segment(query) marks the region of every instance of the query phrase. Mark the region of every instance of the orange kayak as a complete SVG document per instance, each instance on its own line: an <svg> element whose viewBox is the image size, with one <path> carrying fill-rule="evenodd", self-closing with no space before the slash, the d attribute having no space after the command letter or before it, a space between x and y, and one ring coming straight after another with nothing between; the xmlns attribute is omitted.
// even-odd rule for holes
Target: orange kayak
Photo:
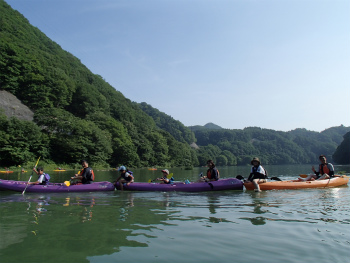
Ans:
<svg viewBox="0 0 350 263"><path fill-rule="evenodd" d="M0 173L13 173L13 171L0 171Z"/></svg>
<svg viewBox="0 0 350 263"><path fill-rule="evenodd" d="M331 179L320 180L310 181L301 181L297 180L281 181L271 181L264 183L260 183L259 186L261 190L272 190L293 189L316 188L324 188L335 187L345 185L347 185L349 181L349 177L345 175L343 175L339 177L335 177ZM254 185L250 182L245 182L244 185L247 190L253 190L255 189Z"/></svg>

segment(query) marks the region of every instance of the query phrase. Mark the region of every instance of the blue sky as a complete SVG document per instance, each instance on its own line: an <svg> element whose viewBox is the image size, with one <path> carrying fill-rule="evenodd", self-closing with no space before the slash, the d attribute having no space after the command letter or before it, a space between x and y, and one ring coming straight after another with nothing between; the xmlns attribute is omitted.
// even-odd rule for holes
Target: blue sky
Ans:
<svg viewBox="0 0 350 263"><path fill-rule="evenodd" d="M211 122L228 129L241 129L251 126L286 131L301 128L316 131L339 125L350 126L350 1L328 0L171 0L5 0L15 9L24 15L30 22L63 48L79 58L93 73L101 75L106 81L132 101L147 103L187 125L202 125Z"/></svg>

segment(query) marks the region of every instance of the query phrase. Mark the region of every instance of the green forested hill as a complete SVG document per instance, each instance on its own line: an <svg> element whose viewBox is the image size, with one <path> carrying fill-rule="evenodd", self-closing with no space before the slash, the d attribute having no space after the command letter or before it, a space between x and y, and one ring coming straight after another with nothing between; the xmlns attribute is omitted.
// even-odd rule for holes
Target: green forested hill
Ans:
<svg viewBox="0 0 350 263"><path fill-rule="evenodd" d="M0 8L0 88L12 93L35 112L34 119L41 132L37 138L35 150L30 147L33 142L23 140L21 148L13 143L13 137L9 128L13 119L8 122L2 118L4 123L2 132L9 135L9 139L4 138L0 139L1 152L0 165L8 165L19 164L40 154L45 159L60 163L67 163L76 162L82 158L87 158L94 163L124 164L131 166L170 165L190 165L197 160L192 160L193 153L188 144L182 141L178 141L167 132L158 128L154 120L128 99L102 79L102 77L91 73L76 57L61 49L59 45L52 41L36 28L30 25L28 21L23 16L1 0Z"/></svg>
<svg viewBox="0 0 350 263"><path fill-rule="evenodd" d="M333 156L334 161L339 164L350 164L350 132L348 132L344 135L344 139L342 142L338 147L335 152Z"/></svg>
<svg viewBox="0 0 350 263"><path fill-rule="evenodd" d="M249 127L242 130L231 130L223 129L219 130L205 129L200 129L194 132L198 143L202 151L211 152L218 157L217 164L247 164L252 156L259 156L265 164L289 164L312 163L317 161L319 155L323 154L327 156L329 161L333 161L332 156L337 147L343 139L343 134L350 131L350 127L339 126L330 128L322 132L315 132L304 129L297 129L292 131L286 132L277 131L255 127Z"/></svg>
<svg viewBox="0 0 350 263"><path fill-rule="evenodd" d="M350 128L341 126L328 129L320 133L299 129L288 132L283 132L253 127L237 130L224 129L212 123L202 126L186 127L180 122L154 108L146 103L135 103L126 98L98 75L94 74L80 62L80 60L64 50L35 27L31 26L27 19L4 2L0 0L0 89L12 93L34 112L34 122L9 118L0 110L0 166L19 165L28 162L32 162L40 156L45 163L68 164L75 163L84 158L88 159L92 165L124 165L136 167L147 166L180 166L205 165L208 159L212 159L219 165L249 164L252 157L259 156L265 164L306 163L316 162L318 154L325 154L330 158ZM199 149L192 149L189 145L196 141Z"/></svg>

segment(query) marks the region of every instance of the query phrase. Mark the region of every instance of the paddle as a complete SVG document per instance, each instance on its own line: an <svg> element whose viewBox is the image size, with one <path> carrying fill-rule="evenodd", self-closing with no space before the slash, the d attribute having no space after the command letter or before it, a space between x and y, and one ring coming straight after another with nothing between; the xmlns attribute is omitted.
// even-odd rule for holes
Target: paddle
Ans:
<svg viewBox="0 0 350 263"><path fill-rule="evenodd" d="M310 175L304 174L299 174L299 177L304 178L306 178Z"/></svg>
<svg viewBox="0 0 350 263"><path fill-rule="evenodd" d="M41 156L40 155L33 169L30 177L24 190L23 190L22 194L23 196L25 192L32 177L33 173L33 171L36 167L37 166Z"/></svg>
<svg viewBox="0 0 350 263"><path fill-rule="evenodd" d="M167 179L171 179L173 177L173 173L171 173L167 175ZM159 177L158 177L152 180L150 179L149 178L148 183L150 183L156 181Z"/></svg>

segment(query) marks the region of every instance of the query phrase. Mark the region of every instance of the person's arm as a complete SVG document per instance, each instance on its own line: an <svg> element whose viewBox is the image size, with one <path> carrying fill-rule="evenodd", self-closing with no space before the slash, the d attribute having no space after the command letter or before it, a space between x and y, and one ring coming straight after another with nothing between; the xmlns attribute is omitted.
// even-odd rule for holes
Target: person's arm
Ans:
<svg viewBox="0 0 350 263"><path fill-rule="evenodd" d="M31 185L34 184L40 184L40 182L38 181L34 182L29 182L27 183Z"/></svg>
<svg viewBox="0 0 350 263"><path fill-rule="evenodd" d="M314 167L315 166L312 166L312 170L318 177L320 173L320 171L316 171Z"/></svg>
<svg viewBox="0 0 350 263"><path fill-rule="evenodd" d="M71 179L77 179L82 180L83 178L84 173L85 175L85 169L86 171L85 167L81 172L80 170L77 174L76 173L74 177L71 177Z"/></svg>
<svg viewBox="0 0 350 263"><path fill-rule="evenodd" d="M117 182L123 177L121 175L117 178L116 182Z"/></svg>
<svg viewBox="0 0 350 263"><path fill-rule="evenodd" d="M251 168L251 171L247 180L247 181L251 181L254 175L253 170L253 168Z"/></svg>
<svg viewBox="0 0 350 263"><path fill-rule="evenodd" d="M127 184L128 185L133 182L134 182L134 177L130 174L128 174L129 177L131 177L130 183L129 181Z"/></svg>
<svg viewBox="0 0 350 263"><path fill-rule="evenodd" d="M30 182L27 184L41 184L43 180L44 174L40 175L40 176L36 182Z"/></svg>
<svg viewBox="0 0 350 263"><path fill-rule="evenodd" d="M330 163L327 164L327 165L330 172L329 171L329 176L332 176L330 177L334 176L334 166Z"/></svg>

